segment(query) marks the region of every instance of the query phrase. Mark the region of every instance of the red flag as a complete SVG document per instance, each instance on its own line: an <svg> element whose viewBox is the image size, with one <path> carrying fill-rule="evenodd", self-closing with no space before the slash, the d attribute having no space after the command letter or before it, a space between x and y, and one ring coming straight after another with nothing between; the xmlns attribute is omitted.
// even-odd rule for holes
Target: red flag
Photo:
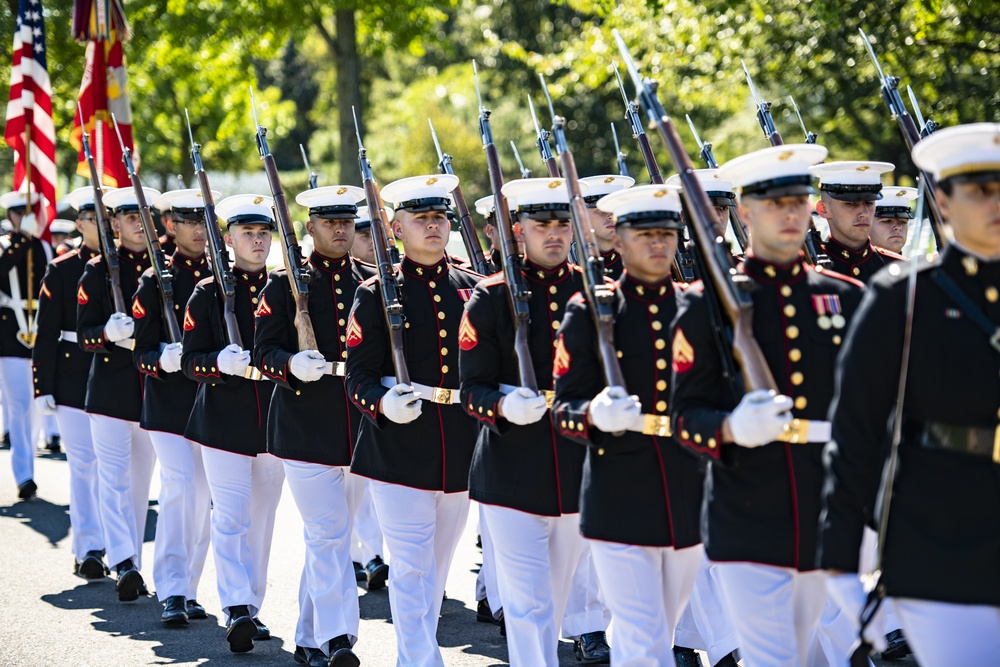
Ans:
<svg viewBox="0 0 1000 667"><path fill-rule="evenodd" d="M132 150L137 169L139 158L134 149L132 135L132 120L128 91L128 80L121 36L128 37L129 30L119 1L94 0L76 0L73 17L74 36L80 41L87 41L86 63L78 100L80 113L75 114L70 142L79 152L77 173L89 178L90 172L83 154L82 135L84 127L90 136L92 149L103 184L115 187L121 187L130 182L122 160L122 150L114 130L111 115L115 115L125 146Z"/></svg>
<svg viewBox="0 0 1000 667"><path fill-rule="evenodd" d="M10 82L10 97L6 112L4 139L14 149L15 161L13 188L19 191L30 191L40 196L34 210L38 223L38 237L50 240L48 225L56 216L56 195L55 135L52 117L51 88L47 65L43 12L41 0L20 0L12 49L13 57Z"/></svg>

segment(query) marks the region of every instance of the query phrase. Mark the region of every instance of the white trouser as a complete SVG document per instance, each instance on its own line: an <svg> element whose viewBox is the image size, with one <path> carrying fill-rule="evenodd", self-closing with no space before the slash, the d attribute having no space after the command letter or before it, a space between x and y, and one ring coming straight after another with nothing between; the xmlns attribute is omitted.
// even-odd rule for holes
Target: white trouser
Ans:
<svg viewBox="0 0 1000 667"><path fill-rule="evenodd" d="M202 456L212 497L211 536L217 576L218 591L226 622L229 620L229 607L247 604L252 617L258 615L266 590L266 578L276 511L281 495L284 473L281 461L270 454L248 456L203 446Z"/></svg>
<svg viewBox="0 0 1000 667"><path fill-rule="evenodd" d="M602 596L601 585L590 552L590 540L584 540L584 549L574 573L566 608L562 623L562 637L569 639L575 639L584 634L607 630L612 615Z"/></svg>
<svg viewBox="0 0 1000 667"><path fill-rule="evenodd" d="M57 406L56 418L60 432L66 434L62 438L70 474L70 499L69 510L73 553L78 563L84 559L88 551L100 551L104 549L104 542L99 495L97 461L92 439L89 415L79 409L65 406Z"/></svg>
<svg viewBox="0 0 1000 667"><path fill-rule="evenodd" d="M877 548L877 532L869 527L865 526L863 533L859 559L859 573L868 573L873 571L875 559L875 552ZM902 628L902 625L893 606L884 604L881 609L884 619L884 623L883 627L889 632Z"/></svg>
<svg viewBox="0 0 1000 667"><path fill-rule="evenodd" d="M34 477L34 458L37 443L32 440L33 388L30 358L0 357L0 381L5 402L4 420L6 429L10 436L12 465L15 481L18 486Z"/></svg>
<svg viewBox="0 0 1000 667"><path fill-rule="evenodd" d="M585 546L579 531L579 516L575 514L552 517L539 516L500 506L482 505L482 511L491 535L503 547L495 551L496 575L504 610L510 667L558 667L559 626L564 612L573 576Z"/></svg>
<svg viewBox="0 0 1000 667"><path fill-rule="evenodd" d="M408 667L441 667L443 662L436 636L441 605L448 573L455 550L466 524L470 502L466 492L447 494L443 492L422 490L371 480L370 488L386 543L393 559L389 576L389 595L398 653L397 665Z"/></svg>
<svg viewBox="0 0 1000 667"><path fill-rule="evenodd" d="M352 519L351 560L364 566L376 556L381 556L385 562L386 556L384 552L382 531L379 525L369 489L369 479L347 472L345 478L348 506Z"/></svg>
<svg viewBox="0 0 1000 667"><path fill-rule="evenodd" d="M141 568L142 545L144 540L146 517L149 504L149 492L155 457L147 432L139 428L138 423L90 413L90 425L94 449L96 453L105 548L107 552L108 564L112 567L131 557L137 569Z"/></svg>
<svg viewBox="0 0 1000 667"><path fill-rule="evenodd" d="M285 477L304 524L305 556L303 571L304 587L300 584L299 598L300 614L295 635L296 644L305 647L318 647L326 652L329 640L342 635L349 635L352 644L357 641L360 619L357 586L350 554L351 522L348 510L345 468L287 460L283 460Z"/></svg>
<svg viewBox="0 0 1000 667"><path fill-rule="evenodd" d="M722 593L711 562L704 555L700 563L688 604L680 618L674 636L674 645L706 651L710 664L714 665L738 647L735 631L727 609L723 602Z"/></svg>
<svg viewBox="0 0 1000 667"><path fill-rule="evenodd" d="M981 605L968 605L904 598L892 598L890 600L918 663L923 667L949 667L957 665L1000 665L1000 607Z"/></svg>
<svg viewBox="0 0 1000 667"><path fill-rule="evenodd" d="M748 563L721 562L714 564L734 626L744 667L800 667L812 664L809 659L811 645L827 599L824 573L817 571L804 573L788 568Z"/></svg>
<svg viewBox="0 0 1000 667"><path fill-rule="evenodd" d="M60 434L59 427L54 415L48 414L50 415L43 415L42 424L43 432L46 440L50 440L52 437Z"/></svg>
<svg viewBox="0 0 1000 667"><path fill-rule="evenodd" d="M611 663L617 667L650 667L674 664L672 646L675 627L692 590L703 551L701 544L679 550L669 547L646 547L593 540L589 540L593 560L607 604L615 621L614 641L611 646Z"/></svg>
<svg viewBox="0 0 1000 667"><path fill-rule="evenodd" d="M209 545L209 525L211 506L210 494L202 460L201 446L179 435L158 431L150 431L149 436L160 465L160 487L153 568L153 578L158 599L163 602L169 596L181 595L188 599L196 599L198 586L205 562Z"/></svg>
<svg viewBox="0 0 1000 667"><path fill-rule="evenodd" d="M482 566L477 574L476 587L476 601L486 599L495 620L503 606L497 578L495 547L486 516L484 510L485 506L478 503L479 509L479 533L482 546Z"/></svg>

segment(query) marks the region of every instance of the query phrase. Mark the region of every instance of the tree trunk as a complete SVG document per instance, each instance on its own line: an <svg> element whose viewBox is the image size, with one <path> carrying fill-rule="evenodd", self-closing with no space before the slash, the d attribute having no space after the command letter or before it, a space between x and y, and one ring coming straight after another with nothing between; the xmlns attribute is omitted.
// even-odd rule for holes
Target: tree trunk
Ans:
<svg viewBox="0 0 1000 667"><path fill-rule="evenodd" d="M338 154L339 172L339 182L344 184L357 182L359 178L357 167L357 150L352 106L357 109L358 121L363 133L363 129L360 84L360 60L358 55L355 16L354 9L339 9L335 11L336 43L334 54L337 76L336 82L340 145Z"/></svg>

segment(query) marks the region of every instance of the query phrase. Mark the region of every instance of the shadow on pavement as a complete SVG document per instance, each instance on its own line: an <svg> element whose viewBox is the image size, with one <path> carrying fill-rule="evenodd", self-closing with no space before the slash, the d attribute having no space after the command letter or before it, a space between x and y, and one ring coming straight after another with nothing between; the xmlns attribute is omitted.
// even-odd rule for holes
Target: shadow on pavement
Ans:
<svg viewBox="0 0 1000 667"><path fill-rule="evenodd" d="M39 497L26 501L20 501L8 506L0 507L0 517L16 519L45 537L51 545L55 546L68 535L70 526L68 510L68 505L57 505Z"/></svg>

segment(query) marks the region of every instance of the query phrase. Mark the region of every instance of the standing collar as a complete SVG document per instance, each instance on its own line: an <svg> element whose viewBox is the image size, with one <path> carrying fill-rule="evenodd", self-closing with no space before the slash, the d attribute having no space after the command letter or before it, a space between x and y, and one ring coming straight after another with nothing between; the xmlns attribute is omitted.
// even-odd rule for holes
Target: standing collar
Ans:
<svg viewBox="0 0 1000 667"><path fill-rule="evenodd" d="M523 274L533 281L548 284L560 282L568 275L570 271L568 261L565 260L558 265L550 269L546 269L532 262L526 258L523 265Z"/></svg>
<svg viewBox="0 0 1000 667"><path fill-rule="evenodd" d="M207 264L207 256L203 253L199 258L191 258L185 255L176 249L174 253L171 257L171 265L187 269L192 271L204 268Z"/></svg>
<svg viewBox="0 0 1000 667"><path fill-rule="evenodd" d="M348 253L338 259L333 259L325 256L313 250L309 258L309 262L318 269L328 273L338 273L350 267L351 263L351 255Z"/></svg>
<svg viewBox="0 0 1000 667"><path fill-rule="evenodd" d="M767 283L775 283L780 284L800 281L805 275L806 269L804 259L801 252L795 261L784 265L766 261L748 253L745 257L741 266L745 273L756 280Z"/></svg>
<svg viewBox="0 0 1000 667"><path fill-rule="evenodd" d="M256 284L266 281L268 275L266 267L256 272L252 272L246 271L238 267L234 266L232 270L235 278L240 282L251 284Z"/></svg>
<svg viewBox="0 0 1000 667"><path fill-rule="evenodd" d="M826 243L827 254L836 261L851 264L859 264L870 259L874 252L869 238L861 248L856 250L848 247L838 241L831 235Z"/></svg>
<svg viewBox="0 0 1000 667"><path fill-rule="evenodd" d="M148 255L147 251L144 249L139 252L134 252L122 246L118 246L118 254L119 258L128 260L134 263L141 263L147 261Z"/></svg>
<svg viewBox="0 0 1000 667"><path fill-rule="evenodd" d="M449 264L446 256L436 263L430 266L423 265L413 261L404 255L401 261L400 267L403 272L408 275L424 281L429 281L441 278L447 274L449 270Z"/></svg>
<svg viewBox="0 0 1000 667"><path fill-rule="evenodd" d="M670 274L663 280L656 283L648 283L640 280L630 275L626 270L622 275L618 282L620 288L626 295L633 296L642 300L649 301L660 301L668 298L674 294L674 283Z"/></svg>

